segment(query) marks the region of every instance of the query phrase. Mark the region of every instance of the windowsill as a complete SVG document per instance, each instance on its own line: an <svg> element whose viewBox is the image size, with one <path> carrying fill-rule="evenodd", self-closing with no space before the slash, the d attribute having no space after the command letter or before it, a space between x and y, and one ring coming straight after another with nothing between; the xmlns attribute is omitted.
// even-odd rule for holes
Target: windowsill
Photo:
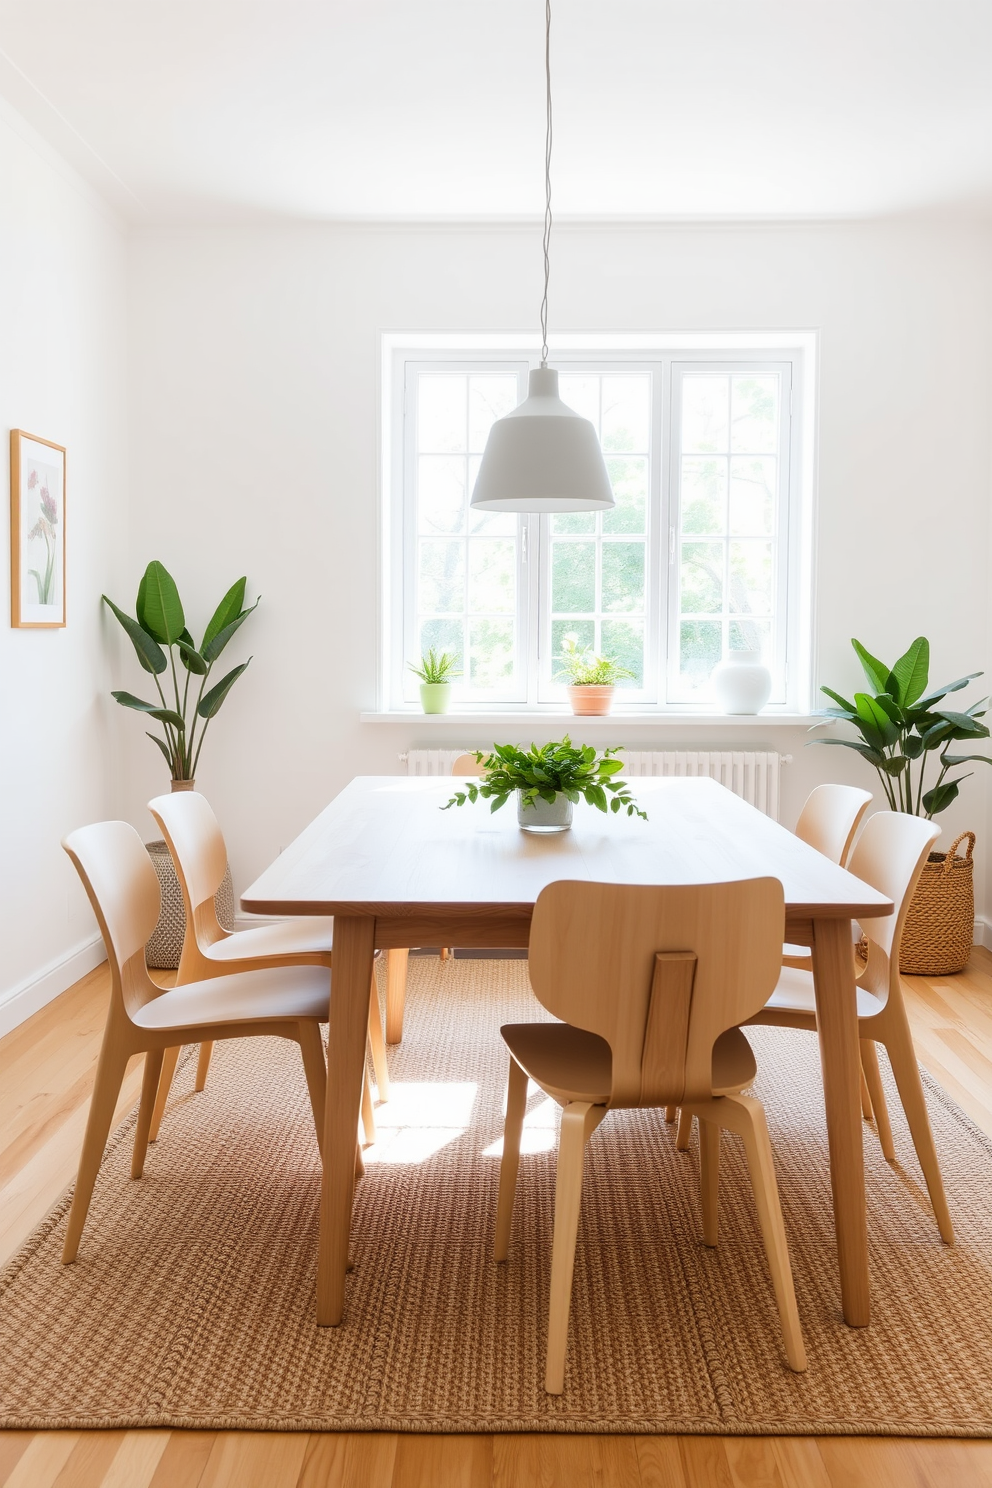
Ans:
<svg viewBox="0 0 992 1488"><path fill-rule="evenodd" d="M463 728L469 725L494 725L550 723L567 720L578 727L618 726L651 727L689 725L696 726L705 725L722 728L778 726L800 728L829 721L821 715L810 715L770 709L757 715L727 715L714 711L665 709L613 710L609 715L595 716L575 715L567 708L548 708L493 710L473 710L466 708L442 714L425 714L418 709L360 712L361 723L437 725L446 728Z"/></svg>

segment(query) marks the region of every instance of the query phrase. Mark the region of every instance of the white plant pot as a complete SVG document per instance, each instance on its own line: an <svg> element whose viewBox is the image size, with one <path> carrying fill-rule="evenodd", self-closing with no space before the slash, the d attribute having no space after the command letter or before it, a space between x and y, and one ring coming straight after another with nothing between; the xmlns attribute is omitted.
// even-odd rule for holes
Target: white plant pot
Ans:
<svg viewBox="0 0 992 1488"><path fill-rule="evenodd" d="M762 664L760 651L730 651L725 661L714 669L711 678L717 701L724 713L731 715L757 715L767 702L771 692L772 682L770 671Z"/></svg>
<svg viewBox="0 0 992 1488"><path fill-rule="evenodd" d="M517 817L519 826L526 831L537 833L553 833L568 830L572 823L572 814L573 804L564 793L557 793L554 802L550 803L539 797L530 804L525 806L521 792L517 791Z"/></svg>

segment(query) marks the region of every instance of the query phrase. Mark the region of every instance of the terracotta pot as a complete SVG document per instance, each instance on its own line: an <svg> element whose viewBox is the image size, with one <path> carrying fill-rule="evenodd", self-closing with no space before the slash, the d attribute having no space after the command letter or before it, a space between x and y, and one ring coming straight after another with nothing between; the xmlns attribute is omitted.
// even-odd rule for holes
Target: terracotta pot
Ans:
<svg viewBox="0 0 992 1488"><path fill-rule="evenodd" d="M587 686L571 686L567 689L573 713L578 716L603 716L610 713L615 689L613 685Z"/></svg>
<svg viewBox="0 0 992 1488"><path fill-rule="evenodd" d="M171 781L171 788L172 792L183 791L194 791L196 787L195 779L177 779L173 778Z"/></svg>

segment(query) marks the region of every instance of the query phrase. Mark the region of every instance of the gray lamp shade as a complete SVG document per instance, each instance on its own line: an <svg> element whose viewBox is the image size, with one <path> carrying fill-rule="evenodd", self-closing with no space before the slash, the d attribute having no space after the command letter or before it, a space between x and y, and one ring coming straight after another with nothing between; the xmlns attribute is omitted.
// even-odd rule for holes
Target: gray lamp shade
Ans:
<svg viewBox="0 0 992 1488"><path fill-rule="evenodd" d="M527 399L491 428L470 502L476 510L545 513L594 511L614 508L615 501L594 425L566 406L558 397L558 372L543 366L530 372Z"/></svg>

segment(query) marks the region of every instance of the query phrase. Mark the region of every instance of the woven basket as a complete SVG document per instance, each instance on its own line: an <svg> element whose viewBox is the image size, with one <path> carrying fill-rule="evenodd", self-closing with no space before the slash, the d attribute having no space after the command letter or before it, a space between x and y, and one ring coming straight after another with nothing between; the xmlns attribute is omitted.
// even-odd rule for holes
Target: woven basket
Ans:
<svg viewBox="0 0 992 1488"><path fill-rule="evenodd" d="M146 946L146 963L152 969L177 969L181 958L185 933L185 909L182 892L170 852L166 842L162 839L145 844L159 880L161 895L161 910L157 925ZM215 898L215 906L219 923L225 929L234 930L234 904L231 874L229 866Z"/></svg>
<svg viewBox="0 0 992 1488"><path fill-rule="evenodd" d="M974 832L965 831L953 842L947 852L931 852L923 868L905 921L900 953L900 970L906 974L939 975L953 974L964 969L972 950L974 922L973 853L976 837ZM966 856L957 856L957 848L965 838L969 839Z"/></svg>

